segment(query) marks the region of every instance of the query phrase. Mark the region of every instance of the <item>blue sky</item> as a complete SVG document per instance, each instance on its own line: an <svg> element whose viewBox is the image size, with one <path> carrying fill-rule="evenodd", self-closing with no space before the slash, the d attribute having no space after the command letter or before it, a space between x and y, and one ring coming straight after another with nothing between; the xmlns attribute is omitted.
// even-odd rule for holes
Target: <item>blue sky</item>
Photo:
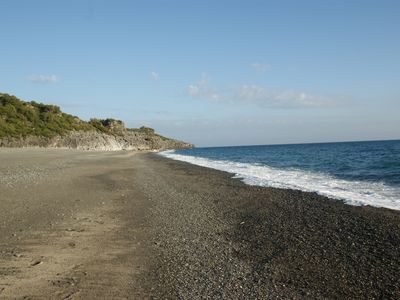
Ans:
<svg viewBox="0 0 400 300"><path fill-rule="evenodd" d="M83 1L36 1L2 0L0 4L2 15L0 58L0 91L15 95L25 100L35 100L59 105L65 111L85 119L92 117L111 117L124 120L129 127L145 125L153 127L162 134L195 143L200 146L262 144L387 139L400 139L400 1L285 0L267 1L160 1Z"/></svg>

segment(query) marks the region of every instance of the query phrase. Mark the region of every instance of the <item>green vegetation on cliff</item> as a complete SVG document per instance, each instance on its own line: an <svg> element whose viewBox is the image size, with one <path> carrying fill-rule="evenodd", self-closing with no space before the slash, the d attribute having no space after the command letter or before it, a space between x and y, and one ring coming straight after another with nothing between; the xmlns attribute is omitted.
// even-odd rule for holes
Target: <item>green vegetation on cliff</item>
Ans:
<svg viewBox="0 0 400 300"><path fill-rule="evenodd" d="M35 102L24 102L13 96L6 94L0 94L0 138L7 137L24 137L29 135L51 137L57 135L62 135L73 130L84 130L84 131L93 129L93 126L71 115L62 112L58 106L52 105L47 105Z"/></svg>
<svg viewBox="0 0 400 300"><path fill-rule="evenodd" d="M47 105L33 101L27 102L21 100L14 96L0 93L0 138L11 137L21 137L32 136L53 137L59 135L64 135L72 131L89 131L89 130L101 132L108 134L119 135L125 130L123 122L118 120L110 119L92 119L88 122L82 120L77 117L62 112L58 106L52 105ZM134 131L141 131L151 135L155 135L154 129L146 127L142 127L138 129L128 129Z"/></svg>

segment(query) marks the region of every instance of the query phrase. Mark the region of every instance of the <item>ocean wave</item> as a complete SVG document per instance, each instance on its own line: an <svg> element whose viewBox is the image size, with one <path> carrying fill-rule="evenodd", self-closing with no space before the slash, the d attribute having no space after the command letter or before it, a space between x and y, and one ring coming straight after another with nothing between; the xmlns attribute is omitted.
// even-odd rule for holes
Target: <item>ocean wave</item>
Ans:
<svg viewBox="0 0 400 300"><path fill-rule="evenodd" d="M395 187L389 186L382 182L353 181L341 179L319 172L313 172L296 169L281 169L271 167L257 163L246 163L220 160L216 160L195 156L191 156L178 154L172 150L159 153L165 157L201 166L224 171L235 174L233 178L238 178L248 185L264 186L313 192L332 198L341 200L350 205L368 205L393 209L400 210L400 189Z"/></svg>

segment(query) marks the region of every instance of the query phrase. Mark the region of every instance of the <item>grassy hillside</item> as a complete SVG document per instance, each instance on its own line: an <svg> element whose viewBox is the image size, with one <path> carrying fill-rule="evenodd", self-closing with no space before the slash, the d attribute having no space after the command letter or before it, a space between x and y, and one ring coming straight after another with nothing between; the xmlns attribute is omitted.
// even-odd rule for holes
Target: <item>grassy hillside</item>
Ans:
<svg viewBox="0 0 400 300"><path fill-rule="evenodd" d="M71 115L63 113L58 106L41 104L33 101L31 102L24 102L14 96L11 96L7 94L0 94L0 138L9 136L16 137L32 135L50 137L57 135L62 135L72 130L89 130L93 129L93 126Z"/></svg>
<svg viewBox="0 0 400 300"><path fill-rule="evenodd" d="M35 102L26 102L21 100L14 96L0 93L0 139L6 137L15 137L36 136L53 137L59 135L64 135L71 131L85 131L92 130L112 134L120 134L124 128L122 122L114 119L91 119L88 123L76 117L62 112L58 106L52 105L47 105ZM133 130L144 131L148 134L155 134L153 129L145 127L138 129L130 129Z"/></svg>

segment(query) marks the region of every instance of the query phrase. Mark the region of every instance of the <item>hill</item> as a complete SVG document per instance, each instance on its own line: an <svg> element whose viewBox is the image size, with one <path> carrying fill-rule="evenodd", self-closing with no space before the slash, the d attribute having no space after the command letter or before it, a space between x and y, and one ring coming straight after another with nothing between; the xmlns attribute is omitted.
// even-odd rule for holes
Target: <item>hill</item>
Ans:
<svg viewBox="0 0 400 300"><path fill-rule="evenodd" d="M125 128L124 124L121 120L107 119L98 119L94 118L87 122L75 116L62 112L58 106L39 103L34 101L28 102L23 101L14 96L6 94L0 93L0 147L52 147L71 148L89 150L119 150L123 149L138 150L154 150L184 148L188 148L193 147L193 145L164 137L158 134L151 128L146 127L136 128Z"/></svg>

